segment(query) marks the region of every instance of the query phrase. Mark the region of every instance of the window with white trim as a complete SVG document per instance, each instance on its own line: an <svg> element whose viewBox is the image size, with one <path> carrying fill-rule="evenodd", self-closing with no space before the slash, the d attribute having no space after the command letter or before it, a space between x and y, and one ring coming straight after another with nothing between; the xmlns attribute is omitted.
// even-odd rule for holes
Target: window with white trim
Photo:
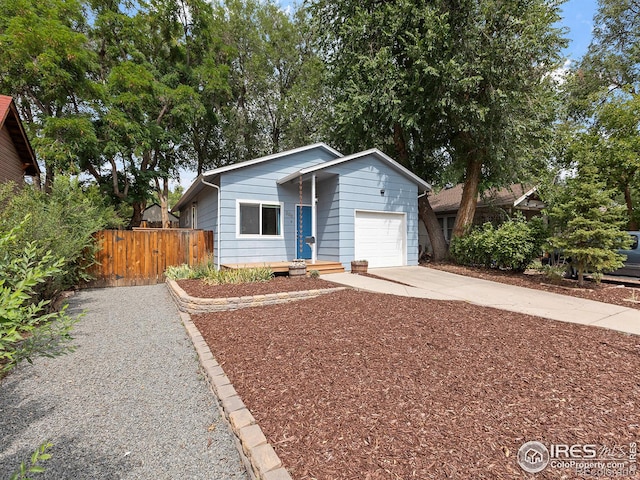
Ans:
<svg viewBox="0 0 640 480"><path fill-rule="evenodd" d="M270 203L242 201L238 203L238 234L250 236L280 236L282 232L282 205L277 203Z"/></svg>
<svg viewBox="0 0 640 480"><path fill-rule="evenodd" d="M446 242L450 242L452 238L452 234L456 216L449 216L447 217L438 217L438 220L440 227L442 229Z"/></svg>
<svg viewBox="0 0 640 480"><path fill-rule="evenodd" d="M197 203L193 202L191 208L191 228L193 229L197 229Z"/></svg>

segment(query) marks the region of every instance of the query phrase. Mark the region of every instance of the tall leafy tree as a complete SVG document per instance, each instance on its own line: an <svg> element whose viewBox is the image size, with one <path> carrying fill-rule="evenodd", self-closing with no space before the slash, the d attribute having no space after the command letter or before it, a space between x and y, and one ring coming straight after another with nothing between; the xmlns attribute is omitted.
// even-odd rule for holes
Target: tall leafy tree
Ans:
<svg viewBox="0 0 640 480"><path fill-rule="evenodd" d="M82 170L82 157L96 148L96 139L91 122L88 104L96 96L95 72L97 64L96 57L87 37L88 28L82 3L78 0L52 0L44 2L35 0L0 0L0 90L15 97L30 134L37 156L44 161L46 171L45 188L50 191L56 172L69 171L77 173Z"/></svg>
<svg viewBox="0 0 640 480"><path fill-rule="evenodd" d="M97 46L100 65L100 80L104 88L102 97L95 107L98 112L97 129L101 147L97 156L93 159L91 171L99 182L116 198L131 204L134 209L130 225L138 226L147 200L155 190L163 209L164 223L168 224L167 208L168 204L169 179L177 177L179 167L194 150L199 155L210 154L205 137L214 126L204 123L216 121L211 112L212 105L204 102L210 100L211 91L205 77L207 73L217 73L215 62L202 47L213 34L205 19L214 15L210 4L201 1L155 0L139 6L133 13L117 2L105 1L94 5L97 12L93 40Z"/></svg>
<svg viewBox="0 0 640 480"><path fill-rule="evenodd" d="M636 0L600 0L598 12L595 19L594 37L586 55L572 71L565 86L567 97L567 123L572 123L576 129L591 136L591 142L597 153L595 161L601 176L609 188L614 188L627 207L628 228L635 230L638 226L638 216L635 210L637 193L640 189L640 178L638 174L640 163L640 27L639 21L640 3Z"/></svg>
<svg viewBox="0 0 640 480"><path fill-rule="evenodd" d="M233 49L230 77L231 97L226 109L225 122L223 127L225 146L223 161L227 163L251 158L302 145L318 138L319 114L324 106L321 95L323 91L322 74L324 67L312 45L305 12L299 10L290 16L272 1L244 0L228 0L226 4L226 41Z"/></svg>
<svg viewBox="0 0 640 480"><path fill-rule="evenodd" d="M429 1L423 0L380 2L374 0L333 2L326 0L317 0L310 3L334 85L336 98L331 130L343 148L352 149L375 145L393 153L399 161L433 183L444 177L464 181L464 192L453 235L461 235L472 222L478 194L484 187L503 185L524 178L545 154L546 142L554 115L553 72L559 65L559 52L565 41L555 24L559 19L560 0L441 0ZM427 227L436 259L444 257L446 244L426 198L421 205L421 216Z"/></svg>
<svg viewBox="0 0 640 480"><path fill-rule="evenodd" d="M627 228L631 230L638 230L638 215L636 211L637 193L640 186L640 97L635 95L625 99L615 98L599 107L594 125L590 130L590 134L593 138L594 148L597 152L596 164L602 177L609 188L615 189L620 197L624 199L627 216Z"/></svg>

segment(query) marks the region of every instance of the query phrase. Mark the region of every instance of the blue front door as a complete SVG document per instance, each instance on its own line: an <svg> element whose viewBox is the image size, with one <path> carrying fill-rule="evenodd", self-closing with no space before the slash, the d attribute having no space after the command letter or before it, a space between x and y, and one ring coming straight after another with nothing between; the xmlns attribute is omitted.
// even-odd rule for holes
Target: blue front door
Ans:
<svg viewBox="0 0 640 480"><path fill-rule="evenodd" d="M311 206L302 206L302 223L300 219L300 208L299 204L296 208L296 254L297 258L310 259L312 258L312 251L310 246L305 242L305 238L312 236L311 219ZM300 233L300 224L302 224L302 230ZM301 251L301 246L302 248L302 254Z"/></svg>

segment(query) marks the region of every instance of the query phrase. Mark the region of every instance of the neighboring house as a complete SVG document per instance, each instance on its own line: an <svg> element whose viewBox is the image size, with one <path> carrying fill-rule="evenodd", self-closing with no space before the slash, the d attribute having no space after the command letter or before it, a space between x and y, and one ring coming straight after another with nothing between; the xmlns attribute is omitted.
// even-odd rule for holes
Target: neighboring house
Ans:
<svg viewBox="0 0 640 480"><path fill-rule="evenodd" d="M40 183L40 171L33 151L28 139L12 97L0 95L0 183L11 181L15 182L20 188L25 182L25 177L31 177L30 181L39 187Z"/></svg>
<svg viewBox="0 0 640 480"><path fill-rule="evenodd" d="M489 222L497 225L519 210L528 219L539 213L545 206L538 196L536 187L528 187L521 184L514 184L509 187L501 189L492 189L479 196L473 224L480 225ZM429 196L429 202L434 211L443 230L447 243L451 240L453 228L462 197L463 184L459 184L453 187L444 189L435 194ZM425 228L421 221L420 228L420 245L428 245L428 237Z"/></svg>
<svg viewBox="0 0 640 480"><path fill-rule="evenodd" d="M199 176L172 209L180 212L180 227L213 230L216 247L216 264L225 264L286 261L299 258L340 262L349 271L351 259L367 259L370 267L413 265L418 264L418 197L431 189L428 184L377 149L345 156L323 143L319 143L211 170Z"/></svg>
<svg viewBox="0 0 640 480"><path fill-rule="evenodd" d="M147 228L162 228L162 210L160 204L154 203L143 210L142 220ZM169 211L168 216L169 216L170 228L179 228L179 218L171 213Z"/></svg>

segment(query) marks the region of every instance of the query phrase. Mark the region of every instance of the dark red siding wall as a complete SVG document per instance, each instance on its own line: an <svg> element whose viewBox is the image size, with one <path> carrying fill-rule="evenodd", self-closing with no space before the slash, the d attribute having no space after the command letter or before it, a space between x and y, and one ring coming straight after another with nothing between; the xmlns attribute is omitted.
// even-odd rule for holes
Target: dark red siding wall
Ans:
<svg viewBox="0 0 640 480"><path fill-rule="evenodd" d="M9 181L13 181L19 185L23 185L24 181L22 163L11 138L6 128L2 128L0 131L0 183L4 183Z"/></svg>

